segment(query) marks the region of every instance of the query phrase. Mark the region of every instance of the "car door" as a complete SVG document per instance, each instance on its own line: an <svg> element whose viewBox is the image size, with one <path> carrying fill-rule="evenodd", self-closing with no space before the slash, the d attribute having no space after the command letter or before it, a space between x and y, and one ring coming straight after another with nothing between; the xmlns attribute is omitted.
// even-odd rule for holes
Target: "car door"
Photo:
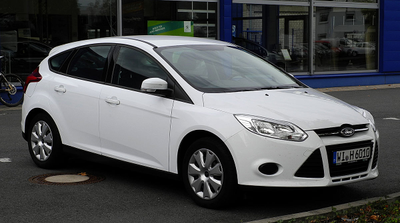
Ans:
<svg viewBox="0 0 400 223"><path fill-rule="evenodd" d="M56 116L62 136L63 144L91 152L100 153L99 124L99 98L101 89L104 85L107 67L107 58L112 46L107 46L102 45L98 46L83 47L76 51L65 73L61 74L55 74L50 87L52 88L54 103L57 107L52 115ZM57 64L57 57L51 59L50 64Z"/></svg>
<svg viewBox="0 0 400 223"><path fill-rule="evenodd" d="M171 119L171 112L173 105L173 100L169 98L141 92L140 87L143 80L153 77L157 77L166 80L168 75L154 59L143 51L134 48L122 47L118 50L112 78L110 86L106 86L102 89L100 97L100 135L103 154L107 156L134 163L162 170L167 170L168 166L168 155L169 135Z"/></svg>

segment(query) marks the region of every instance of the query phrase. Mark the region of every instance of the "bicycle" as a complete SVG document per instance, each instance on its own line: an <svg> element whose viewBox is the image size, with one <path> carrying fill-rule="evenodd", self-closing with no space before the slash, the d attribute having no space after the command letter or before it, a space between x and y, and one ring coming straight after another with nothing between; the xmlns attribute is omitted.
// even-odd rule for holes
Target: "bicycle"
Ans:
<svg viewBox="0 0 400 223"><path fill-rule="evenodd" d="M0 103L5 105L9 107L14 107L23 103L24 95L23 91L24 81L18 75L9 73L10 74L3 74L0 69ZM0 55L0 59L4 58Z"/></svg>

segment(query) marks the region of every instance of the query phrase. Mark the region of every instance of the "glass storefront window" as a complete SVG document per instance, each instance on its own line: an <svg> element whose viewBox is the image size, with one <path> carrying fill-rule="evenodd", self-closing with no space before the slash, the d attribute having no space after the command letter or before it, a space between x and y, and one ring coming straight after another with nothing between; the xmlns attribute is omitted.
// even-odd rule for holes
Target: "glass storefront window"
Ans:
<svg viewBox="0 0 400 223"><path fill-rule="evenodd" d="M189 4L186 2L178 2L177 5L178 16L178 20L185 20L194 21L194 36L199 37L204 37L214 39L216 39L217 35L216 25L217 23L217 3L199 2L189 2Z"/></svg>
<svg viewBox="0 0 400 223"><path fill-rule="evenodd" d="M6 73L14 73L24 77L31 73L42 59L48 54L52 47L62 44L78 40L110 36L116 35L116 0L75 0L61 1L39 0L2 0L2 4L0 4L0 42L1 54L5 57L2 64L2 70Z"/></svg>
<svg viewBox="0 0 400 223"><path fill-rule="evenodd" d="M289 6L280 6L279 9L280 14L279 15L280 20L279 33L279 40L281 51L286 50L289 52L290 58L285 58L287 66L286 70L290 72L305 72L309 71L308 64L308 56L309 58L308 50L309 46L308 33L309 22L308 9L307 7Z"/></svg>
<svg viewBox="0 0 400 223"><path fill-rule="evenodd" d="M343 2L353 2L368 3L375 3L378 1L376 0L317 0L320 1L328 1Z"/></svg>
<svg viewBox="0 0 400 223"><path fill-rule="evenodd" d="M122 0L122 7L123 35L144 35L151 34L148 30L148 22L153 20L157 24L165 24L165 30L172 32L172 27L178 26L173 22L184 21L193 23L193 36L215 39L217 38L217 2L174 1L146 0L147 1L139 0ZM172 34L179 35L179 30ZM170 26L166 23L170 22ZM155 32L158 34L166 34Z"/></svg>
<svg viewBox="0 0 400 223"><path fill-rule="evenodd" d="M266 2L271 1L284 1L299 2L307 2L310 0L265 0Z"/></svg>
<svg viewBox="0 0 400 223"><path fill-rule="evenodd" d="M372 70L377 69L378 36L377 19L377 10L373 9L336 8L329 8L317 7L315 10L315 19L314 23L315 28L314 57L314 69L316 72L323 71L343 71Z"/></svg>
<svg viewBox="0 0 400 223"><path fill-rule="evenodd" d="M310 7L304 6L276 5L260 5L240 3L234 3L233 8L233 42L258 54L289 72L299 75L331 73L354 72L378 69L378 9L360 8L362 5L353 8L347 7L313 7L313 16L308 15ZM376 0L347 0L347 2L372 2ZM341 6L340 2L335 2L334 5ZM309 18L313 18L311 22Z"/></svg>
<svg viewBox="0 0 400 223"><path fill-rule="evenodd" d="M308 7L296 6L263 5L241 4L234 4L234 19L233 24L235 28L235 32L233 38L234 43L250 50L260 55L280 67L290 72L309 72L308 60L308 56L309 16Z"/></svg>

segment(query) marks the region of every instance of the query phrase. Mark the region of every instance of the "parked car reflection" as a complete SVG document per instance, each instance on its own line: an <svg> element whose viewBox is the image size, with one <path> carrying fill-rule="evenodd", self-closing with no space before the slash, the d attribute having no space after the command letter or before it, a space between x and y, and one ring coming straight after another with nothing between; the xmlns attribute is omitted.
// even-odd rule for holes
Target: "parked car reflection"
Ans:
<svg viewBox="0 0 400 223"><path fill-rule="evenodd" d="M277 53L268 51L268 50L261 45L256 42L247 39L235 37L231 38L235 44L247 49L257 54L271 62L279 67L284 68L285 68L285 61L282 55L280 55Z"/></svg>
<svg viewBox="0 0 400 223"><path fill-rule="evenodd" d="M38 41L31 40L25 39L21 39L16 42L1 42L1 53L5 58L4 64L2 66L4 73L13 73L18 75L22 77L23 79L31 73L38 65L48 54L52 48L49 46Z"/></svg>
<svg viewBox="0 0 400 223"><path fill-rule="evenodd" d="M315 54L315 63L318 67L323 66L327 66L329 65L332 58L332 52L331 48L327 46L327 44L321 41L321 42L316 41L314 46Z"/></svg>
<svg viewBox="0 0 400 223"><path fill-rule="evenodd" d="M353 49L352 55L355 56L360 55L371 54L375 54L375 45L372 44L368 42L360 42L356 43L354 48Z"/></svg>

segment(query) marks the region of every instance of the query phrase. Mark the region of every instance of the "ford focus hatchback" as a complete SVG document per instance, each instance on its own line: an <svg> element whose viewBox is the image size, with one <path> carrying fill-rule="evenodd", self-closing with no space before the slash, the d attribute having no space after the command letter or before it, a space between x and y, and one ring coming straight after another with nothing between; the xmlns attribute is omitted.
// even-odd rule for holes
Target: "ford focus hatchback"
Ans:
<svg viewBox="0 0 400 223"><path fill-rule="evenodd" d="M36 165L43 168L53 168L64 158L63 153L66 148L78 149L123 161L179 175L191 197L201 206L212 208L221 207L236 196L237 185L273 187L326 187L372 179L378 177L378 157L379 135L372 116L369 112L309 88L293 77L263 59L233 44L219 41L186 37L160 36L132 36L96 39L71 43L54 48L27 79L26 83L21 125L23 136L27 140L30 154Z"/></svg>

